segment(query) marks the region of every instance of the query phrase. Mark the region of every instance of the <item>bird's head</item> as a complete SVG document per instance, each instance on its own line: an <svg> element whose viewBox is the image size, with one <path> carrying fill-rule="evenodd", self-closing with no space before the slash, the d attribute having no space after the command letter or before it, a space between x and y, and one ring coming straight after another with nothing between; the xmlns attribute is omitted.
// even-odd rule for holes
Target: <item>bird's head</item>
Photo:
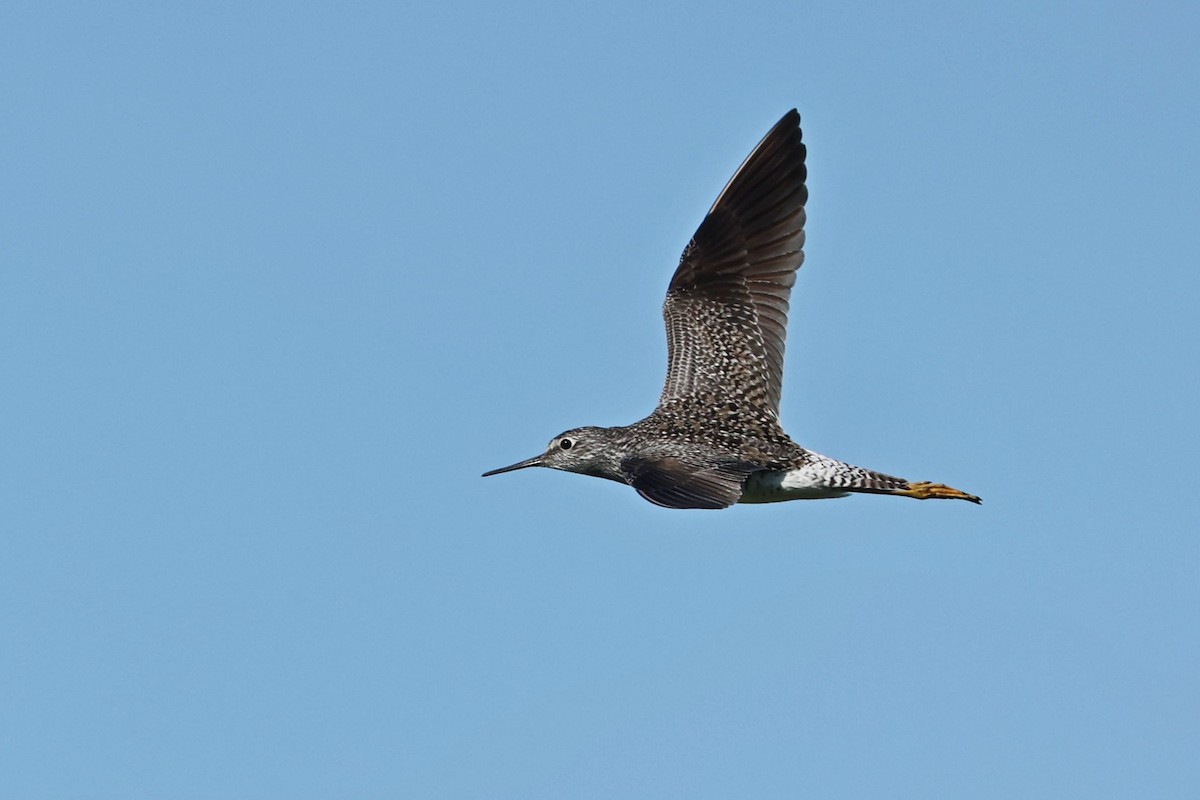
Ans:
<svg viewBox="0 0 1200 800"><path fill-rule="evenodd" d="M544 453L505 467L485 472L484 477L530 467L543 467L585 474L617 481L624 481L619 464L619 456L611 445L613 429L588 426L569 430L558 435L550 441Z"/></svg>

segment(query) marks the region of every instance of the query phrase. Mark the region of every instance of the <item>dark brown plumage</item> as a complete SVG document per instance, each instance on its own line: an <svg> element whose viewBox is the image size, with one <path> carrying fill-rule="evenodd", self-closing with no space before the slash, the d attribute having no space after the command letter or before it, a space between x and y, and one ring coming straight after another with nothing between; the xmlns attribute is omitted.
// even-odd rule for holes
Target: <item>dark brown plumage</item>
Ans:
<svg viewBox="0 0 1200 800"><path fill-rule="evenodd" d="M660 403L708 392L716 401L752 405L777 417L782 385L784 349L790 293L803 258L806 191L806 149L801 139L798 113L793 109L772 128L726 185L684 251L668 289L663 309L668 339L668 371Z"/></svg>
<svg viewBox="0 0 1200 800"><path fill-rule="evenodd" d="M978 501L977 497L939 484L917 483L847 464L804 449L791 440L778 423L790 293L803 258L806 191L806 151L799 126L799 115L793 108L769 131L730 179L687 246L669 286L663 308L668 344L668 369L658 406L647 418L626 427L580 427L555 437L542 455L484 474L491 475L532 466L545 466L628 483L649 501L671 508L722 508L734 504L837 497L853 492Z"/></svg>

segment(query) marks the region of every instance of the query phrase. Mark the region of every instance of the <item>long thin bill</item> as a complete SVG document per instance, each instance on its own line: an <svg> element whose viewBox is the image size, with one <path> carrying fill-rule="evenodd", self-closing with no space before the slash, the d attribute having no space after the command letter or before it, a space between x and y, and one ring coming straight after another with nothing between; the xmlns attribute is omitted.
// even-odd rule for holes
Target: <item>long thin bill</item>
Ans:
<svg viewBox="0 0 1200 800"><path fill-rule="evenodd" d="M542 466L542 456L539 455L511 465L483 473L481 477L486 477L530 467Z"/></svg>

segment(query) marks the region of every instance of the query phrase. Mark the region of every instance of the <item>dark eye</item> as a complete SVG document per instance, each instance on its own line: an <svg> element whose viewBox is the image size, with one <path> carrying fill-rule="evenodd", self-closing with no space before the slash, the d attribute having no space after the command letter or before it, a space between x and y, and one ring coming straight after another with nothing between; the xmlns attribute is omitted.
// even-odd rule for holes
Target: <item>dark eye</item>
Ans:
<svg viewBox="0 0 1200 800"><path fill-rule="evenodd" d="M562 438L559 445L562 450L569 450L574 446L574 442L568 438Z"/></svg>

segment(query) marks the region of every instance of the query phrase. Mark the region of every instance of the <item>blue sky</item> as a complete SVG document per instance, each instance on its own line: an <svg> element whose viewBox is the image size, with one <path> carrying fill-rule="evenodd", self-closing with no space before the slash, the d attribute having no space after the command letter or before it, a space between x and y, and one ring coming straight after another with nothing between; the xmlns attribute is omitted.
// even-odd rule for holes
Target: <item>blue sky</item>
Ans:
<svg viewBox="0 0 1200 800"><path fill-rule="evenodd" d="M0 452L0 796L32 798L1195 797L1200 788L1200 504L1196 493L1200 82L1196 7L1184 3L972 4L741 3L727 8L621 2L572 6L527 4L10 4L0 15ZM776 118L798 106L809 150L808 256L794 292L782 418L798 442L836 458L981 494L983 506L868 497L701 512L666 512L619 485L540 469L482 480L480 472L532 455L569 426L631 423L654 406L666 358L658 306L681 249L730 174Z"/></svg>

